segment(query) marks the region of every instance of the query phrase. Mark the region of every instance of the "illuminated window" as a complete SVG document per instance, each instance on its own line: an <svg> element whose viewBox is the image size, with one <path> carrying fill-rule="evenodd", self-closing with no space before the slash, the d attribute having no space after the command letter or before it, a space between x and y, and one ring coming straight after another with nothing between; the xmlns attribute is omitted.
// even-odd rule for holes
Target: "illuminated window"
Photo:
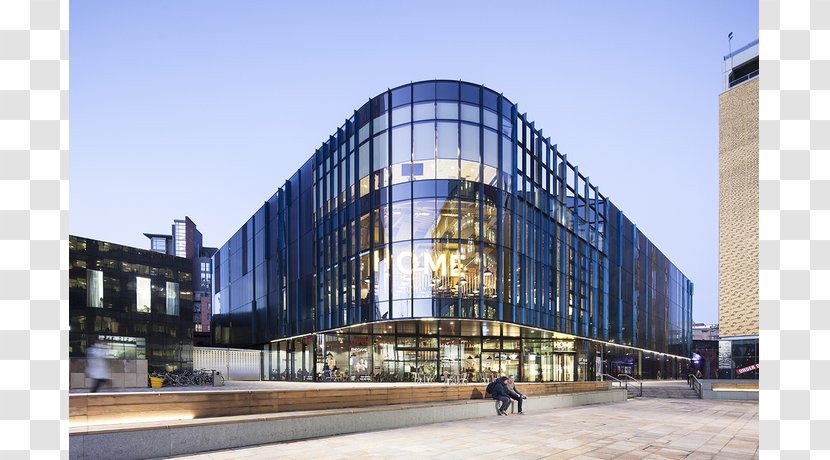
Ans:
<svg viewBox="0 0 830 460"><path fill-rule="evenodd" d="M179 284L174 282L166 282L166 313L170 315L179 316Z"/></svg>
<svg viewBox="0 0 830 460"><path fill-rule="evenodd" d="M137 311L141 313L150 313L151 309L151 280L148 278L140 277L136 277L136 303Z"/></svg>
<svg viewBox="0 0 830 460"><path fill-rule="evenodd" d="M87 270L87 306L95 308L103 308L103 272L98 270Z"/></svg>

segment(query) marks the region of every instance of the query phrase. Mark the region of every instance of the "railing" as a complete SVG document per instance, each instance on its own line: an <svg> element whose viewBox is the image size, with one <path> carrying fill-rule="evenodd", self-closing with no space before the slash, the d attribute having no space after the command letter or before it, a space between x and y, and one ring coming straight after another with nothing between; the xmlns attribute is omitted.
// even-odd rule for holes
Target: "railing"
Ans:
<svg viewBox="0 0 830 460"><path fill-rule="evenodd" d="M701 383L695 375L690 375L689 382L690 387L695 390L696 394L697 392L698 397L702 399L702 387Z"/></svg>
<svg viewBox="0 0 830 460"><path fill-rule="evenodd" d="M643 393L643 386L642 382L637 380L631 376L627 374L619 374L618 377L620 377L626 384L626 390L628 387L628 383L631 382L639 387L638 388L639 392L638 396L642 397Z"/></svg>
<svg viewBox="0 0 830 460"><path fill-rule="evenodd" d="M629 375L625 374L620 374L619 377L625 377L622 380L611 375L607 374L600 374L597 378L597 380L610 380L612 389L616 382L618 388L623 388L628 391L629 382L635 383L639 384L639 395L637 396L642 396L642 383L638 381Z"/></svg>
<svg viewBox="0 0 830 460"><path fill-rule="evenodd" d="M729 82L729 88L735 87L736 86L742 83L758 76L759 74L759 70L754 70L748 74L738 78L736 80Z"/></svg>

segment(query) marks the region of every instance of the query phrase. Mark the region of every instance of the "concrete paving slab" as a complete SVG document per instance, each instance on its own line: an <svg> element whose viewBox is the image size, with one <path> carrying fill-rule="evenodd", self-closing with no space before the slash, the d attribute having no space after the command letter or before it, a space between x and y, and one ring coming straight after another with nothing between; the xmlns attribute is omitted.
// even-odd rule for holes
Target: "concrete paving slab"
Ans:
<svg viewBox="0 0 830 460"><path fill-rule="evenodd" d="M336 459L360 457L371 458L477 458L570 459L574 458L667 459L751 459L758 458L758 401L690 400L643 398L613 403L533 411L531 399L527 401L526 415L496 416L426 425L422 426L360 433L212 452L178 458L209 460L240 458L254 460L292 457ZM717 430L706 429L713 426L722 427Z"/></svg>

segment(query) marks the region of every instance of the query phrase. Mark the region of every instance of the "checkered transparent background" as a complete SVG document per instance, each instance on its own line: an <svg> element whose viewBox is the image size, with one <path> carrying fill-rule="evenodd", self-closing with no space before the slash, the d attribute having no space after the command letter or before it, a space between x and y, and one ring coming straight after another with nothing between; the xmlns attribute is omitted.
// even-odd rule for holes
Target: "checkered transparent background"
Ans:
<svg viewBox="0 0 830 460"><path fill-rule="evenodd" d="M759 162L760 198L760 327L761 383L759 429L761 458L830 458L830 419L826 408L830 406L830 356L826 350L830 340L830 0L762 0L760 11L760 157Z"/></svg>
<svg viewBox="0 0 830 460"><path fill-rule="evenodd" d="M760 98L760 209L761 378L760 443L762 458L824 458L830 456L830 417L823 408L830 406L830 357L825 350L830 341L830 0L761 0L759 33L761 57ZM68 458L68 360L67 356L68 304L67 276L68 251L68 0L1 0L0 5L0 255L0 305L4 320L0 325L0 361L4 377L0 381L0 458Z"/></svg>
<svg viewBox="0 0 830 460"><path fill-rule="evenodd" d="M34 458L68 458L68 287L68 0L1 0L0 5L0 310L3 318L0 329L0 459Z"/></svg>

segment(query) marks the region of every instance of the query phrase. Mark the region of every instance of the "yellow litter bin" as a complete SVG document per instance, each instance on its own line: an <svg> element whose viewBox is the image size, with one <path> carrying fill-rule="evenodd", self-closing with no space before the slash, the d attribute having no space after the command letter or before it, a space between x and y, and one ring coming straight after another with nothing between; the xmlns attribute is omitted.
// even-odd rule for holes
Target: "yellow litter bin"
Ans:
<svg viewBox="0 0 830 460"><path fill-rule="evenodd" d="M150 384L151 388L162 388L164 379L160 377L151 377L153 376L149 377L150 381Z"/></svg>

